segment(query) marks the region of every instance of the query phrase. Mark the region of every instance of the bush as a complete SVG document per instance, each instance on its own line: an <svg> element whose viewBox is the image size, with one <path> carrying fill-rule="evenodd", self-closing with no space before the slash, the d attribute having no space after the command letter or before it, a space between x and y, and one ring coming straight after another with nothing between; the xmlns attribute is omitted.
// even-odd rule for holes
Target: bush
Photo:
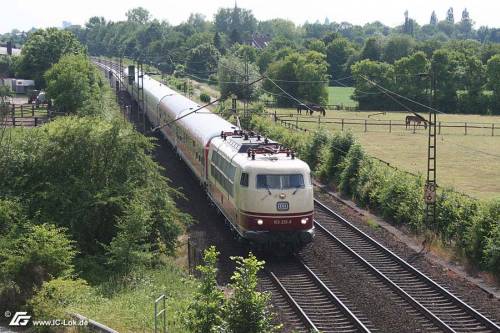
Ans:
<svg viewBox="0 0 500 333"><path fill-rule="evenodd" d="M224 307L224 293L217 287L217 259L219 252L212 246L205 250L203 259L204 261L204 266L198 266L197 270L201 273L200 284L194 298L194 300L190 307L187 315L188 325L194 332L214 332L222 326L224 322L223 315Z"/></svg>
<svg viewBox="0 0 500 333"><path fill-rule="evenodd" d="M74 311L74 308L77 304L84 303L88 304L97 303L100 299L96 292L83 280L79 279L74 280L62 278L58 278L45 282L30 301L29 304L33 309L34 319L38 320L71 319L70 313Z"/></svg>
<svg viewBox="0 0 500 333"><path fill-rule="evenodd" d="M200 96L200 101L205 103L209 103L211 101L211 97L207 94L205 93L201 93Z"/></svg>
<svg viewBox="0 0 500 333"><path fill-rule="evenodd" d="M312 136L309 148L305 153L304 156L305 161L309 164L311 170L316 171L320 163L321 154L321 150L329 143L330 138L326 131L321 130L315 132Z"/></svg>
<svg viewBox="0 0 500 333"><path fill-rule="evenodd" d="M7 310L2 308L8 305L13 306L19 306L32 296L35 289L41 286L44 282L57 277L68 277L73 271L73 260L76 254L72 241L65 236L66 230L52 225L45 224L41 225L24 225L21 229L17 229L0 238L0 310Z"/></svg>
<svg viewBox="0 0 500 333"><path fill-rule="evenodd" d="M273 313L269 310L270 294L256 291L257 285L257 274L264 264L264 262L258 260L251 252L248 258L236 257L231 258L236 262L237 267L235 272L231 278L232 282L231 287L235 292L227 304L225 313L228 331L234 333L265 333L278 331L282 325L276 326L273 323Z"/></svg>
<svg viewBox="0 0 500 333"><path fill-rule="evenodd" d="M363 163L365 159L365 154L362 148L359 144L352 145L347 154L340 167L341 171L339 179L339 190L348 195L352 195L357 187L360 170Z"/></svg>
<svg viewBox="0 0 500 333"><path fill-rule="evenodd" d="M340 133L335 133L331 139L327 148L327 152L324 158L323 165L319 173L319 175L322 180L330 182L331 181L338 182L339 178L342 168L341 164L348 152L351 147L355 141L353 134L350 132L342 132Z"/></svg>

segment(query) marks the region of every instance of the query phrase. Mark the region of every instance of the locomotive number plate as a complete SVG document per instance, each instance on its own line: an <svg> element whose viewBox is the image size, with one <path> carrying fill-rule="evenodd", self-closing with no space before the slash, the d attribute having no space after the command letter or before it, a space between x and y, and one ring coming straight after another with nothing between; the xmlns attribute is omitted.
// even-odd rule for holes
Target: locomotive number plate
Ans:
<svg viewBox="0 0 500 333"><path fill-rule="evenodd" d="M281 201L283 202L277 202L276 207L278 211L288 211L289 209L289 202Z"/></svg>

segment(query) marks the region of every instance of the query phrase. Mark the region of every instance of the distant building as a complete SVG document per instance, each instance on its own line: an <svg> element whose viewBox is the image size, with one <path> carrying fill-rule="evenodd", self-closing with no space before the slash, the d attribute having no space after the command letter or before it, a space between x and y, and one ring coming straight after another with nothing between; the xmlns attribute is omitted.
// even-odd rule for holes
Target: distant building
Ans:
<svg viewBox="0 0 500 333"><path fill-rule="evenodd" d="M254 33L251 38L247 39L245 42L245 44L253 46L253 47L258 49L262 49L268 46L269 42L273 39L268 35L266 35Z"/></svg>
<svg viewBox="0 0 500 333"><path fill-rule="evenodd" d="M24 94L33 89L35 85L35 84L34 80L28 80L12 78L7 78L3 79L0 79L0 84L3 85L10 87L14 93L19 94Z"/></svg>

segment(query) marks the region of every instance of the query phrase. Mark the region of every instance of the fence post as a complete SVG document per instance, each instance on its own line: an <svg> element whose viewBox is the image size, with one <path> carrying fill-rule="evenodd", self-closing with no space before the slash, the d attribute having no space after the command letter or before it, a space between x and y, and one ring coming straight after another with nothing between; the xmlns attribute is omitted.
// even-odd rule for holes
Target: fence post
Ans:
<svg viewBox="0 0 500 333"><path fill-rule="evenodd" d="M393 132L392 131L392 120L389 120L389 133Z"/></svg>
<svg viewBox="0 0 500 333"><path fill-rule="evenodd" d="M413 134L417 133L416 132L416 122L414 122L414 125Z"/></svg>
<svg viewBox="0 0 500 333"><path fill-rule="evenodd" d="M276 124L277 120L277 112L278 111L274 110L274 121Z"/></svg>
<svg viewBox="0 0 500 333"><path fill-rule="evenodd" d="M188 263L188 271L190 275L192 275L191 264L191 246L190 239L189 237L187 241L187 245Z"/></svg>
<svg viewBox="0 0 500 333"><path fill-rule="evenodd" d="M467 135L467 122L465 122L465 126L464 127L465 131L465 135Z"/></svg>
<svg viewBox="0 0 500 333"><path fill-rule="evenodd" d="M34 117L35 107L34 103L33 105L32 103L32 117Z"/></svg>
<svg viewBox="0 0 500 333"><path fill-rule="evenodd" d="M342 131L344 131L344 118L342 118L341 122L342 126L341 124L342 128L341 126Z"/></svg>
<svg viewBox="0 0 500 333"><path fill-rule="evenodd" d="M34 127L37 127L38 119L37 117L34 117Z"/></svg>
<svg viewBox="0 0 500 333"><path fill-rule="evenodd" d="M494 136L494 133L495 125L493 122L492 127L492 136Z"/></svg>
<svg viewBox="0 0 500 333"><path fill-rule="evenodd" d="M439 121L439 125L438 128L439 126L438 134L441 134L441 121Z"/></svg>
<svg viewBox="0 0 500 333"><path fill-rule="evenodd" d="M296 129L298 129L298 114L296 117Z"/></svg>
<svg viewBox="0 0 500 333"><path fill-rule="evenodd" d="M321 128L321 116L318 116L318 130L322 129Z"/></svg>
<svg viewBox="0 0 500 333"><path fill-rule="evenodd" d="M364 125L365 123L365 128L364 132L367 132L367 121L365 118Z"/></svg>

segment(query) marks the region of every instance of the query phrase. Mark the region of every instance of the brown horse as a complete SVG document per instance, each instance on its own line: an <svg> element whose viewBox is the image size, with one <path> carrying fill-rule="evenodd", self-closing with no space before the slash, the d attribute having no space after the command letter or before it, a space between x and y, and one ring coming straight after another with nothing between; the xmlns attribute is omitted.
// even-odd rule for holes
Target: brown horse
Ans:
<svg viewBox="0 0 500 333"><path fill-rule="evenodd" d="M424 119L420 117L416 116L406 116L406 120L405 122L406 126L406 130L411 124L412 121L415 125L420 126L422 122L424 127L426 130L427 128L427 124L428 122Z"/></svg>
<svg viewBox="0 0 500 333"><path fill-rule="evenodd" d="M307 115L308 112L311 116L313 113L313 111L317 111L321 113L324 117L326 115L326 111L325 108L320 105L311 103L307 104L304 104L302 103L297 105L297 113L300 114L302 113L302 110L305 110Z"/></svg>

